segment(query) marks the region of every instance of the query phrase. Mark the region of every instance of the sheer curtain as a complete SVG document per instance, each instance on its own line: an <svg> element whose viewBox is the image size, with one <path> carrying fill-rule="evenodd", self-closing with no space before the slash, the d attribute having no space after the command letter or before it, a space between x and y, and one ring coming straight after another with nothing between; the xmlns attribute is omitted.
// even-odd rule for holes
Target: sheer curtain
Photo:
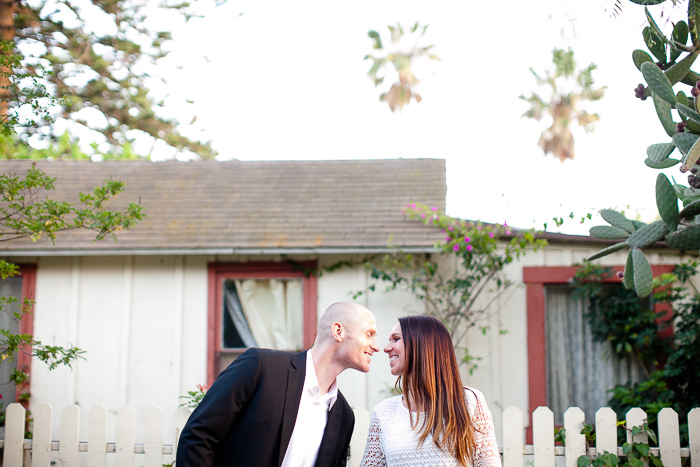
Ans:
<svg viewBox="0 0 700 467"><path fill-rule="evenodd" d="M301 350L303 346L303 305L301 280L259 280L252 279L248 280L236 280L235 284L242 310L248 324L250 333L259 347L276 349L295 350Z"/></svg>
<svg viewBox="0 0 700 467"><path fill-rule="evenodd" d="M606 392L618 384L638 381L643 373L638 363L630 359L620 360L612 354L610 343L594 343L585 314L589 304L581 300L575 301L571 298L572 289L566 286L548 286L546 290L546 330L547 384L548 406L554 411L555 423L561 424L563 420L563 413L569 406L577 406L583 410L589 423L593 423L595 412L601 407L607 406L610 395Z"/></svg>

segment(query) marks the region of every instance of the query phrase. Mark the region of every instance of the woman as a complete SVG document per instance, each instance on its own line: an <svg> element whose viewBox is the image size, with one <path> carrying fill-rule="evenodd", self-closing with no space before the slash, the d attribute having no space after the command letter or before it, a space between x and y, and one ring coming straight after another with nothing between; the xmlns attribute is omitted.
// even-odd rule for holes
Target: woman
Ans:
<svg viewBox="0 0 700 467"><path fill-rule="evenodd" d="M501 467L501 461L497 448L492 419L482 394L476 390L462 385L454 350L448 330L439 320L429 316L416 315L401 318L391 331L389 343L384 350L389 356L392 375L398 375L396 388L400 395L385 400L375 407L371 420L362 466L410 467L417 466L446 466Z"/></svg>

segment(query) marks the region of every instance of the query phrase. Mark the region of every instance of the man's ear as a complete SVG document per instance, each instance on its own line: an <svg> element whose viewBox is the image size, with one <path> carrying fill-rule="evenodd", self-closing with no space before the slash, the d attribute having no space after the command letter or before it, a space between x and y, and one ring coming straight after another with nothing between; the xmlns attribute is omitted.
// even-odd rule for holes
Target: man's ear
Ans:
<svg viewBox="0 0 700 467"><path fill-rule="evenodd" d="M342 342L344 338L344 334L345 335L343 326L340 323L336 322L334 322L331 328L332 336L337 342Z"/></svg>

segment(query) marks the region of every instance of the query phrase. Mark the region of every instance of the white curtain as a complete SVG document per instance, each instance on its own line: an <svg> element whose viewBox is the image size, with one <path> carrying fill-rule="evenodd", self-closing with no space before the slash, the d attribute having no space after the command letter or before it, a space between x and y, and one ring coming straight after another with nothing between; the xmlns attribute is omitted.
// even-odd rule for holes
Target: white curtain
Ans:
<svg viewBox="0 0 700 467"><path fill-rule="evenodd" d="M250 280L235 280L236 287L244 313L252 334L258 346L265 348L292 350L301 350L303 346L303 311L302 288L301 280Z"/></svg>
<svg viewBox="0 0 700 467"><path fill-rule="evenodd" d="M554 411L555 423L562 424L564 411L571 406L579 407L585 412L587 422L593 423L596 410L607 405L611 395L606 392L618 384L638 381L644 372L636 360L628 359L621 360L612 354L610 342L600 343L594 342L589 325L585 317L589 304L581 300L574 301L571 296L572 288L564 286L548 286L546 290L546 345L547 367L547 405Z"/></svg>
<svg viewBox="0 0 700 467"><path fill-rule="evenodd" d="M247 322L240 302L238 297L237 290L231 290L227 287L224 287L224 295L225 307L233 323L235 328L239 335L245 347L258 347L259 345L255 339Z"/></svg>

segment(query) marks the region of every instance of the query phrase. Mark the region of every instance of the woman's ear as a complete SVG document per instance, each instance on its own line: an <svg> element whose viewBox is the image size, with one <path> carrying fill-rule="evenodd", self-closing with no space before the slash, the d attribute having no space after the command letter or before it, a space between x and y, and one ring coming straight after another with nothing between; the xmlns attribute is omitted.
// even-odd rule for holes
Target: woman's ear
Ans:
<svg viewBox="0 0 700 467"><path fill-rule="evenodd" d="M335 322L332 326L331 328L332 336L337 342L342 342L344 338L345 333L342 324Z"/></svg>

